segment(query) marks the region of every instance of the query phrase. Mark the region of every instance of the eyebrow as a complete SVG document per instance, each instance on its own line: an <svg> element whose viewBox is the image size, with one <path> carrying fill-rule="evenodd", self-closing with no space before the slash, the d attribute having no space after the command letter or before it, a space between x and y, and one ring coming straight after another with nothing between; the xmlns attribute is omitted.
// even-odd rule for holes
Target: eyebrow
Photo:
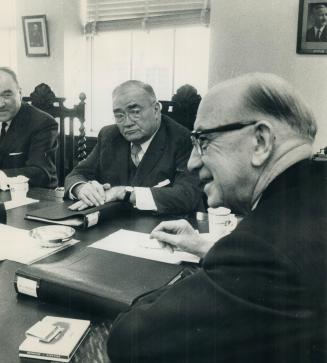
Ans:
<svg viewBox="0 0 327 363"><path fill-rule="evenodd" d="M127 109L131 109L137 107L141 107L139 104L135 103L129 105L128 104Z"/></svg>
<svg viewBox="0 0 327 363"><path fill-rule="evenodd" d="M127 109L132 109L138 107L140 107L141 109L142 106L136 103L134 103L129 105L128 104ZM121 108L117 108L113 110L114 114L116 112L121 112L125 111Z"/></svg>

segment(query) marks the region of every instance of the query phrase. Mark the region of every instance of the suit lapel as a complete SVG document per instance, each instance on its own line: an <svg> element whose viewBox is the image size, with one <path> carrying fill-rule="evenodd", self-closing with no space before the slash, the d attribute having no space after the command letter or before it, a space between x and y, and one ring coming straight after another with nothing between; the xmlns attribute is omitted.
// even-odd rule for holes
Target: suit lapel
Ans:
<svg viewBox="0 0 327 363"><path fill-rule="evenodd" d="M154 138L152 140L137 169L133 182L134 185L146 185L145 181L148 176L156 165L162 156L165 148L167 135L166 130L164 124L164 120L162 120L160 127Z"/></svg>
<svg viewBox="0 0 327 363"><path fill-rule="evenodd" d="M17 114L13 119L7 132L1 143L0 148L0 152L2 157L0 161L2 162L3 158L3 157L7 156L9 152L13 150L17 151L21 151L19 150L14 150L16 149L16 145L21 141L21 137L20 136L25 134L24 126L23 111L24 105L22 104L21 108Z"/></svg>
<svg viewBox="0 0 327 363"><path fill-rule="evenodd" d="M129 142L127 141L119 134L117 138L116 138L112 149L115 150L113 163L118 166L117 167L117 172L120 183L120 185L127 185L128 179L128 166L130 149Z"/></svg>

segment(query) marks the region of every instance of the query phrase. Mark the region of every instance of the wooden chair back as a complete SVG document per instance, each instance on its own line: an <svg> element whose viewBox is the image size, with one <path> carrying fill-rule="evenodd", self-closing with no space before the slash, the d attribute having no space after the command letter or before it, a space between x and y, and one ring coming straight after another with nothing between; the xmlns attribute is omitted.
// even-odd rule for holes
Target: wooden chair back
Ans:
<svg viewBox="0 0 327 363"><path fill-rule="evenodd" d="M62 186L64 183L65 176L70 172L76 163L86 158L86 154L85 119L85 102L86 96L84 93L80 93L79 98L79 103L71 108L64 107L65 98L61 97L57 97L48 85L44 83L40 83L28 97L23 97L23 101L27 102L43 111L48 113L54 117L58 122L59 128L59 146L56 161L59 185ZM75 121L78 120L78 134L75 136ZM77 145L74 144L77 140Z"/></svg>
<svg viewBox="0 0 327 363"><path fill-rule="evenodd" d="M193 130L193 128L199 104L201 100L201 96L197 94L197 90L193 86L186 84L177 89L176 94L174 94L171 101L160 101L162 108L161 113L170 117L190 130Z"/></svg>

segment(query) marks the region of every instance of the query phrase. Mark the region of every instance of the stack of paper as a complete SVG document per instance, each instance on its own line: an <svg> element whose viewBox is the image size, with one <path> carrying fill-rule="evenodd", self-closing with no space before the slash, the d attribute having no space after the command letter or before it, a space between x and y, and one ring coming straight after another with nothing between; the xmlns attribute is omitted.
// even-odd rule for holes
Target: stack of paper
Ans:
<svg viewBox="0 0 327 363"><path fill-rule="evenodd" d="M28 230L21 229L2 224L0 224L0 233L1 237L0 248L0 261L6 259L26 264L29 264L68 247L78 242L78 241L73 239L64 243L58 244L58 246L47 248L42 246L38 240L31 237Z"/></svg>
<svg viewBox="0 0 327 363"><path fill-rule="evenodd" d="M163 262L175 264L179 264L183 261L198 263L200 259L199 257L189 253L181 251L177 251L171 252L167 249L162 247L157 240L151 239L149 234L122 229L90 245L89 247L101 249L114 252Z"/></svg>

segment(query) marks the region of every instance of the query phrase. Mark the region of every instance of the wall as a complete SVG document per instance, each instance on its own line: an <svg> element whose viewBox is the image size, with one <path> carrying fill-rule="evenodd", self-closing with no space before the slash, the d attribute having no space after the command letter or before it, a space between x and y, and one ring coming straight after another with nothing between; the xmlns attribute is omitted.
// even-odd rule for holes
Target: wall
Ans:
<svg viewBox="0 0 327 363"><path fill-rule="evenodd" d="M290 81L301 93L315 112L319 128L315 144L315 151L327 145L327 55L300 55L296 53L297 29L299 0L235 0L231 1L221 0L211 0L211 30L209 76L209 87L222 80L248 72L259 71L275 73Z"/></svg>
<svg viewBox="0 0 327 363"><path fill-rule="evenodd" d="M59 25L63 22L63 0L17 0L17 54L18 58L17 65L17 70L21 85L23 95L29 95L36 85L42 82L47 83L52 88L56 95L63 95L64 91L64 80L63 76L64 64L63 54L64 50L64 27ZM27 57L25 51L21 17L31 15L42 15L45 14L47 18L50 50L50 57Z"/></svg>
<svg viewBox="0 0 327 363"><path fill-rule="evenodd" d="M84 50L85 46L80 16L80 0L17 0L17 53L18 57L17 66L17 70L21 85L23 95L29 95L39 83L43 82L47 83L58 97L67 97L66 105L69 106L78 102L78 93L83 90L84 84L83 78L85 74L83 70L85 58ZM50 57L27 57L25 53L24 41L21 16L30 15L43 15L44 13L47 17L50 53Z"/></svg>

